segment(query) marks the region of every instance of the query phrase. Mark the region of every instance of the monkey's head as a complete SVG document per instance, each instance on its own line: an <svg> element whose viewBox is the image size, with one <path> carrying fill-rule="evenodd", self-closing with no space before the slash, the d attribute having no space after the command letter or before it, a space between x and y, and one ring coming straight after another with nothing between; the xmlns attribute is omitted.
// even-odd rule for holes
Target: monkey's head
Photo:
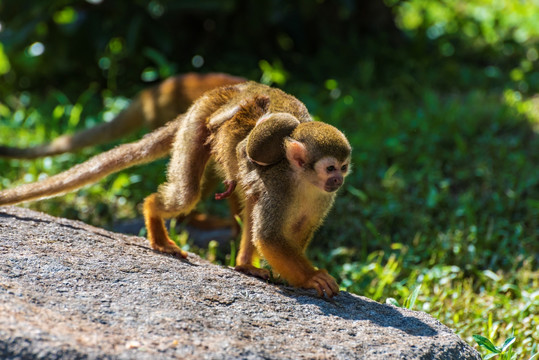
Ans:
<svg viewBox="0 0 539 360"><path fill-rule="evenodd" d="M351 147L344 134L334 127L328 124L320 122L307 122L299 124L285 142L286 156L292 167L296 171L303 174L310 183L327 192L333 192L339 189L344 182L344 178L349 172L351 153Z"/></svg>
<svg viewBox="0 0 539 360"><path fill-rule="evenodd" d="M320 122L307 122L301 123L292 115L285 113L276 113L261 118L248 137L247 148L247 154L252 161L263 166L274 164L286 158L295 172L315 186L326 192L333 192L340 188L344 181L344 177L348 174L351 151L351 147L344 134L334 127L328 124Z"/></svg>

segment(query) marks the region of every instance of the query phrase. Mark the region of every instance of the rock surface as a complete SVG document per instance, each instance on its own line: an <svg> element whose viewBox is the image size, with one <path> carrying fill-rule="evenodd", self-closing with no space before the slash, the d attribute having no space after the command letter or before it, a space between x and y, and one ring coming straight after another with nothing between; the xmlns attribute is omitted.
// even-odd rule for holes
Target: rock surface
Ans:
<svg viewBox="0 0 539 360"><path fill-rule="evenodd" d="M144 238L116 234L78 222L54 217L17 207L1 207L0 212L0 358L5 359L157 359L434 359L480 359L479 354L441 323L426 314L377 303L366 298L343 292L331 301L318 298L314 292L269 284L237 273L231 269L214 265L193 255L184 261L152 251Z"/></svg>

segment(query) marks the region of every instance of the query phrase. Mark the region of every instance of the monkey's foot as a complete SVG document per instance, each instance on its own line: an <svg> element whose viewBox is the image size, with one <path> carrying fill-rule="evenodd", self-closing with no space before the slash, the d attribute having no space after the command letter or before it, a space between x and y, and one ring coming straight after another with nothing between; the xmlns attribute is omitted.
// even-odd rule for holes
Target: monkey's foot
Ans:
<svg viewBox="0 0 539 360"><path fill-rule="evenodd" d="M252 265L248 264L243 264L245 265L236 265L235 270L245 274L248 275L260 278L265 280L269 280L270 276L270 274L269 270L265 269L258 268Z"/></svg>
<svg viewBox="0 0 539 360"><path fill-rule="evenodd" d="M153 244L152 247L153 249L163 253L169 254L181 259L184 259L188 257L188 253L179 248L176 244L171 241L169 243L165 244Z"/></svg>
<svg viewBox="0 0 539 360"><path fill-rule="evenodd" d="M325 293L325 295L330 298L339 293L339 288L335 280L332 276L328 274L326 270L321 269L316 271L315 274L301 287L315 289L320 297L323 297Z"/></svg>
<svg viewBox="0 0 539 360"><path fill-rule="evenodd" d="M227 186L226 190L222 193L216 193L215 195L215 199L218 200L222 200L228 198L233 192L237 184L238 183L234 180L225 180L223 183Z"/></svg>

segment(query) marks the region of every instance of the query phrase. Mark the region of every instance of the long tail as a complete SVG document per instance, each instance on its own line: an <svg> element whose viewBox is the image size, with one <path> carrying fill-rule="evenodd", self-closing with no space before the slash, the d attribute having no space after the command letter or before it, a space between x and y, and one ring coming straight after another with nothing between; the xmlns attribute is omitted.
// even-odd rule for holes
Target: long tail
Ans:
<svg viewBox="0 0 539 360"><path fill-rule="evenodd" d="M137 99L127 108L118 114L112 121L99 124L94 127L80 131L71 135L63 135L50 142L32 147L22 148L4 146L0 146L0 157L26 159L32 159L45 156L55 155L67 152L73 152L86 147L100 144L112 141L140 128L144 125L144 114L141 108L140 100Z"/></svg>
<svg viewBox="0 0 539 360"><path fill-rule="evenodd" d="M181 117L147 135L136 142L120 145L108 151L95 156L87 161L77 165L68 170L36 183L26 184L10 189L0 191L0 205L8 205L60 195L82 187L95 182L110 174L135 165L149 162L167 156L170 151L177 131L181 121Z"/></svg>

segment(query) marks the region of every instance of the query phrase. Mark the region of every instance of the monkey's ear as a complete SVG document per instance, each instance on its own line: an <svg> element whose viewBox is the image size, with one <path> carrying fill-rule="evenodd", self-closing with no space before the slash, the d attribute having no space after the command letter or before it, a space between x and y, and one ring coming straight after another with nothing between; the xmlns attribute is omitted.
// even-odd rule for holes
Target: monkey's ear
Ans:
<svg viewBox="0 0 539 360"><path fill-rule="evenodd" d="M285 140L286 153L286 157L292 166L297 169L301 169L307 162L308 152L304 144L296 140L289 138Z"/></svg>
<svg viewBox="0 0 539 360"><path fill-rule="evenodd" d="M255 126L248 136L246 150L248 157L254 162L260 165L266 166L274 164L282 160L285 156L284 139L292 133L294 129L298 126L299 122L294 116L286 113L276 113L264 116L260 118Z"/></svg>

